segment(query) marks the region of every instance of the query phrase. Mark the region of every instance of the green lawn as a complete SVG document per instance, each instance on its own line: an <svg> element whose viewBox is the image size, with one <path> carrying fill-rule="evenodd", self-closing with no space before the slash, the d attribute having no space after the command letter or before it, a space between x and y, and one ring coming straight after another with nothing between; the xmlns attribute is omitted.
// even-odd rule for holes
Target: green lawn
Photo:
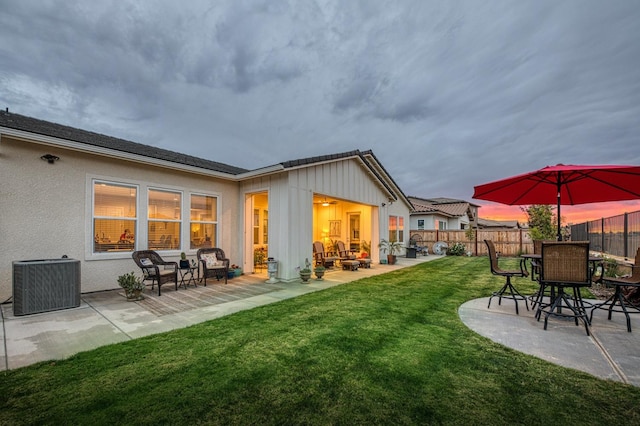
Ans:
<svg viewBox="0 0 640 426"><path fill-rule="evenodd" d="M485 296L502 285L503 278L491 276L487 258L448 257L422 264L178 330L92 350L63 361L48 362L0 374L0 424L286 424L462 424L640 424L640 388L603 380L558 366L495 344L467 329L457 317L457 309L465 300ZM532 292L535 288L529 279L516 280L522 290Z"/></svg>

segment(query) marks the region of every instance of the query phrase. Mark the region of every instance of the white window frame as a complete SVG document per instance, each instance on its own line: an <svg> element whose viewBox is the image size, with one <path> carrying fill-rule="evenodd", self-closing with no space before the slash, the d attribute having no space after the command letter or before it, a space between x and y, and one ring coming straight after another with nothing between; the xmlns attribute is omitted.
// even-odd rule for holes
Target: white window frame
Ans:
<svg viewBox="0 0 640 426"><path fill-rule="evenodd" d="M107 184L136 188L136 225L134 250L143 250L148 249L148 200L149 190L155 190L182 193L180 229L181 230L180 245L183 249L164 250L161 255L169 257L179 255L181 251L193 255L198 250L190 249L190 217L191 195L196 195L212 197L216 199L216 238L212 245L217 248L223 231L220 219L220 208L222 201L222 194L194 188L176 187L155 182L149 182L132 179L123 179L111 176L93 175L86 175L85 193L86 197L85 208L85 260L131 259L131 251L113 252L94 252L94 236L93 232L95 197L93 186L94 182L103 182ZM190 215L185 219L186 214Z"/></svg>

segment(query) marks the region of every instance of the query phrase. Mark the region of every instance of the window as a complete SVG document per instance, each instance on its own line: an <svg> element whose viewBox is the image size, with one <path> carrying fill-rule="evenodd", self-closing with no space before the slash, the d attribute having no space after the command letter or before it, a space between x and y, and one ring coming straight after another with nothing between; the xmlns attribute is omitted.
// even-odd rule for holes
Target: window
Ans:
<svg viewBox="0 0 640 426"><path fill-rule="evenodd" d="M418 219L417 223L418 227L418 230L424 230L424 221L425 223L424 219Z"/></svg>
<svg viewBox="0 0 640 426"><path fill-rule="evenodd" d="M182 216L181 212L182 198L182 193L178 192L150 189L148 192L148 248L152 250L181 250L181 234Z"/></svg>
<svg viewBox="0 0 640 426"><path fill-rule="evenodd" d="M138 220L137 215L137 198L138 190L136 186L122 185L99 181L93 181L93 217L94 253L121 251L133 251L135 246L135 238Z"/></svg>
<svg viewBox="0 0 640 426"><path fill-rule="evenodd" d="M389 241L393 241L404 242L404 217L400 216L389 216Z"/></svg>
<svg viewBox="0 0 640 426"><path fill-rule="evenodd" d="M190 249L197 249L203 247L210 247L217 246L217 198L211 196L191 194L190 221Z"/></svg>
<svg viewBox="0 0 640 426"><path fill-rule="evenodd" d="M437 221L438 229L441 230L446 230L447 228L447 222L443 221Z"/></svg>
<svg viewBox="0 0 640 426"><path fill-rule="evenodd" d="M398 241L397 238L397 217L395 216L389 216L389 237L388 239L390 242L394 241Z"/></svg>

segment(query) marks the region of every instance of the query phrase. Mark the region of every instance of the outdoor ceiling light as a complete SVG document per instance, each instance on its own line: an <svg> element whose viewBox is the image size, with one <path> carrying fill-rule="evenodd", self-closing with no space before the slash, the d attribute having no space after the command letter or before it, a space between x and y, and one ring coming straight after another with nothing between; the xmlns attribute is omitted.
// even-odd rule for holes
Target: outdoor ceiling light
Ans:
<svg viewBox="0 0 640 426"><path fill-rule="evenodd" d="M59 157L52 154L45 154L40 157L41 159L46 161L50 164L54 164L54 162L60 159Z"/></svg>

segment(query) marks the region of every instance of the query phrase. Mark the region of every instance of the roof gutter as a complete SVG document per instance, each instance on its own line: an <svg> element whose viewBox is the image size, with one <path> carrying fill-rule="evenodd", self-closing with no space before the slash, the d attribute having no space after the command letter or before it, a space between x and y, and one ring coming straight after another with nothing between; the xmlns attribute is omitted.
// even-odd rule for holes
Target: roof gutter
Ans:
<svg viewBox="0 0 640 426"><path fill-rule="evenodd" d="M191 166L169 161L121 151L58 138L20 130L4 127L0 127L0 137L4 135L31 143L41 144L74 151L99 155L106 157L115 158L176 170L233 181L238 181L242 179L235 175L207 169Z"/></svg>

